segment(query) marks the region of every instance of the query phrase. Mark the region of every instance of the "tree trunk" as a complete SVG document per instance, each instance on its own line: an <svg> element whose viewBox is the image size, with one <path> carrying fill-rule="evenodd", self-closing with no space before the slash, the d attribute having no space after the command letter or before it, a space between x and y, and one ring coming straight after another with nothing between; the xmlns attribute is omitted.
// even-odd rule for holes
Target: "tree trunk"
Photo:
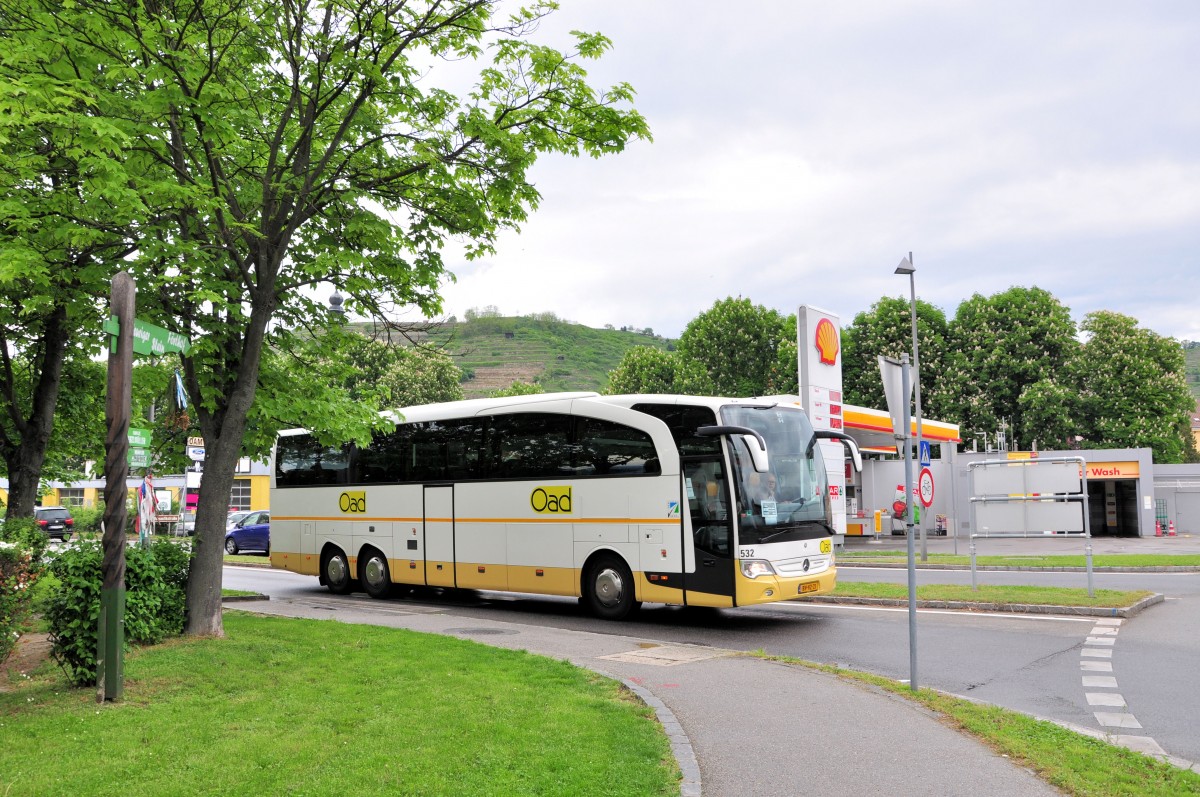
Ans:
<svg viewBox="0 0 1200 797"><path fill-rule="evenodd" d="M272 312L272 301L268 299L274 283L272 279L259 289L260 295L253 303L237 365L237 378L216 413L197 403L196 409L205 443L205 464L196 517L194 553L189 573L186 596L187 616L185 634L193 636L223 636L221 592L225 525L237 461L240 455L249 412L254 399L265 341L265 331Z"/></svg>
<svg viewBox="0 0 1200 797"><path fill-rule="evenodd" d="M205 464L196 517L194 551L189 573L186 598L187 612L186 635L223 637L222 605L221 595L225 524L236 464L240 451L241 435L223 434L215 439L205 436Z"/></svg>
<svg viewBox="0 0 1200 797"><path fill-rule="evenodd" d="M58 400L69 335L65 325L67 313L65 305L60 305L53 310L45 320L45 331L43 337L43 353L38 370L28 417L23 419L22 407L13 406L8 408L20 437L19 441L9 440L4 454L9 480L9 498L5 518L32 517L38 494L38 486L53 426L54 415Z"/></svg>

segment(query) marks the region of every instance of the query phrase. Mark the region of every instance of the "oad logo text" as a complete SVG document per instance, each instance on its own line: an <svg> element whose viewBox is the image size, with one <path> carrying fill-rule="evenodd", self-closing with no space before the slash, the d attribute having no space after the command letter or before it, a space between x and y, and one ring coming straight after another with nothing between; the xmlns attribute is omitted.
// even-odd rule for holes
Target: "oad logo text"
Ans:
<svg viewBox="0 0 1200 797"><path fill-rule="evenodd" d="M533 511L540 514L553 513L572 513L572 487L537 487L531 494L530 503Z"/></svg>
<svg viewBox="0 0 1200 797"><path fill-rule="evenodd" d="M342 513L366 513L366 496L365 491L347 491L341 493L339 497L339 508Z"/></svg>

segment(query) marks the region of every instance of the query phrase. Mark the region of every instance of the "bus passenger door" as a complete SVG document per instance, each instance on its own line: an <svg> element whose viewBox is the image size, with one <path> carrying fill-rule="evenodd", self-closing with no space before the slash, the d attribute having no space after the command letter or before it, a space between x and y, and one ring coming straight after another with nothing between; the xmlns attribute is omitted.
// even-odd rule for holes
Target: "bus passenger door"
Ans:
<svg viewBox="0 0 1200 797"><path fill-rule="evenodd" d="M426 584L432 586L455 587L454 558L454 489L452 485L439 486L426 486L424 490L424 540Z"/></svg>
<svg viewBox="0 0 1200 797"><path fill-rule="evenodd" d="M732 606L735 587L734 571L731 497L722 459L693 457L683 459L684 489L691 519L692 539L683 541L693 546L695 572L684 572L684 583L687 605L716 606Z"/></svg>

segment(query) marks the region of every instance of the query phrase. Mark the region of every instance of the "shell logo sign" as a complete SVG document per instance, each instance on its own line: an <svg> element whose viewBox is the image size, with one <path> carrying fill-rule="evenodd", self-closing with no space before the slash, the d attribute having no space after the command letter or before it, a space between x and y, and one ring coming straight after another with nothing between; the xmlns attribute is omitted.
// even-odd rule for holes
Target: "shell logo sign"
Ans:
<svg viewBox="0 0 1200 797"><path fill-rule="evenodd" d="M839 351L839 341L837 329L828 318L820 320L816 327L815 334L815 346L818 352L820 363L828 365L836 365Z"/></svg>

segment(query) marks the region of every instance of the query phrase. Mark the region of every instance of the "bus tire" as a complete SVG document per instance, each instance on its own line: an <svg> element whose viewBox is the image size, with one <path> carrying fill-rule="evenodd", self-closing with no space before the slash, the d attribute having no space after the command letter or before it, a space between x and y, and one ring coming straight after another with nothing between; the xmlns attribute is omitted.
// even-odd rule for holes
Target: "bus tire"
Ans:
<svg viewBox="0 0 1200 797"><path fill-rule="evenodd" d="M621 558L613 554L600 554L585 571L582 589L585 604L591 613L602 619L611 620L620 620L627 616L637 605L635 598L633 577L628 567Z"/></svg>
<svg viewBox="0 0 1200 797"><path fill-rule="evenodd" d="M353 582L347 556L339 550L324 556L321 566L327 587L332 593L340 595L350 594L353 588Z"/></svg>
<svg viewBox="0 0 1200 797"><path fill-rule="evenodd" d="M386 557L380 552L376 550L369 550L366 555L360 558L360 581L367 594L373 598L381 599L389 596L391 592L390 572Z"/></svg>

